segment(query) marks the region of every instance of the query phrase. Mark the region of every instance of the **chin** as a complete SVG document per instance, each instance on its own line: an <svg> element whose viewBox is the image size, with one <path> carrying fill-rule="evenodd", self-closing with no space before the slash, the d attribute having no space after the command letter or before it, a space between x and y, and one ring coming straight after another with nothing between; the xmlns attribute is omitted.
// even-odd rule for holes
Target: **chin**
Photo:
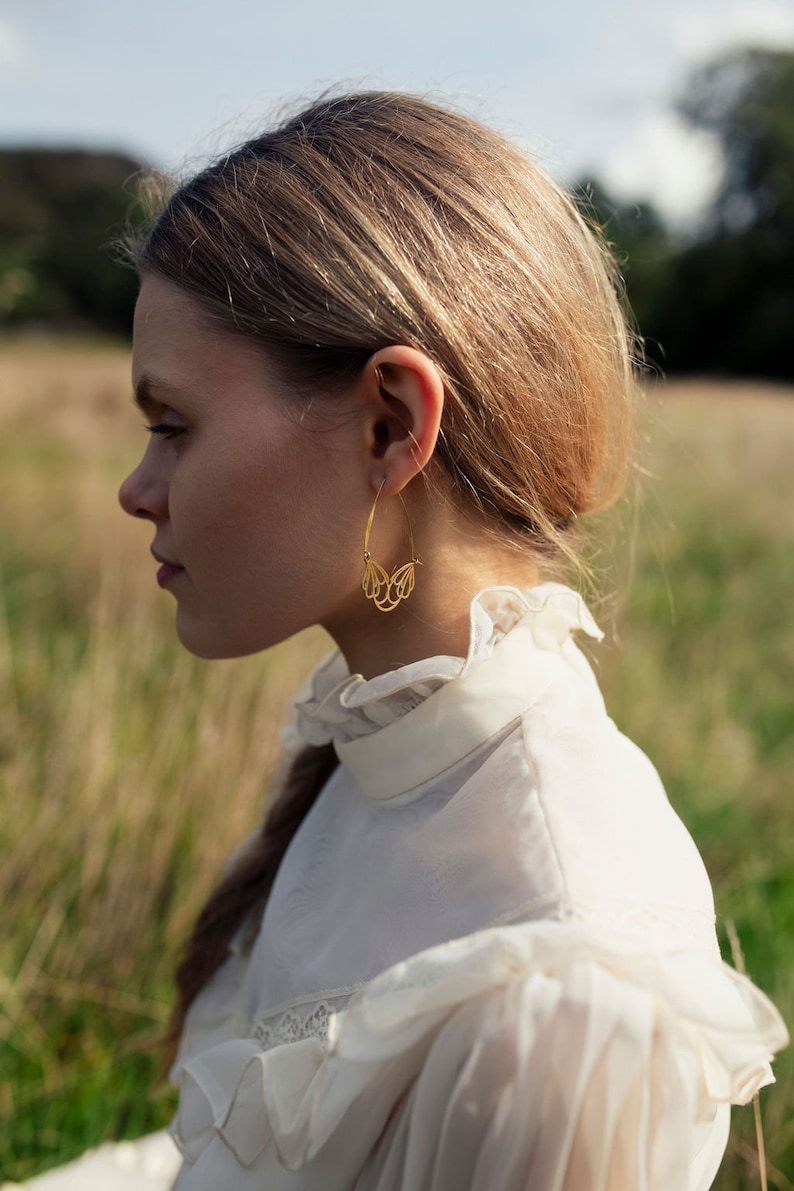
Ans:
<svg viewBox="0 0 794 1191"><path fill-rule="evenodd" d="M243 637L233 631L226 633L219 631L217 626L208 627L185 615L178 606L176 617L176 631L179 641L186 650L197 657L206 660L229 660L252 655L267 649L285 640L300 630L293 628L283 633L272 632L253 639Z"/></svg>
<svg viewBox="0 0 794 1191"><path fill-rule="evenodd" d="M178 605L176 614L175 625L177 636L182 646L190 653L199 658L206 660L232 659L254 651L239 648L239 642L234 642L220 633L208 629L194 618L184 614L183 610Z"/></svg>

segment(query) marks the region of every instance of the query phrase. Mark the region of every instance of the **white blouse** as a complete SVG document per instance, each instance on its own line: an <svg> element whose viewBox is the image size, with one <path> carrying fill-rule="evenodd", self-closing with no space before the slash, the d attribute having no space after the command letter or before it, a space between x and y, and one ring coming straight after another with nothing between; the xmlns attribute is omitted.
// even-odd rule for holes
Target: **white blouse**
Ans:
<svg viewBox="0 0 794 1191"><path fill-rule="evenodd" d="M173 1078L181 1094L172 1132L184 1156L178 1191L626 1191L700 1191L710 1185L726 1145L730 1103L744 1102L772 1078L768 1059L787 1042L785 1027L770 1000L718 957L711 888L698 852L669 803L652 764L609 720L592 671L570 634L600 635L580 597L560 584L545 584L522 594L514 588L488 588L472 602L469 657L426 659L369 681L349 675L339 653L319 667L298 705L299 737L290 748L333 741L340 763L284 855L251 955L237 947L191 1007Z"/></svg>

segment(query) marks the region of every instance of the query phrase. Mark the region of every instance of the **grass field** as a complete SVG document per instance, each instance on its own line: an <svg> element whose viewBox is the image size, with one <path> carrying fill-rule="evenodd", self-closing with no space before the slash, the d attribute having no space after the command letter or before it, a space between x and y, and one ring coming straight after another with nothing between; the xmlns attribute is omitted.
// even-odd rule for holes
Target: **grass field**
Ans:
<svg viewBox="0 0 794 1191"><path fill-rule="evenodd" d="M172 601L158 592L146 552L151 534L118 511L114 491L142 445L143 434L130 404L127 354L101 345L9 344L0 348L0 823L3 852L0 886L5 923L0 952L0 1178L21 1180L110 1137L132 1137L166 1122L173 1107L170 1091L150 1088L156 1058L146 1050L167 1018L174 953L226 854L258 820L284 710L299 681L329 644L319 631L256 658L205 664L183 653L172 639ZM749 386L679 385L653 391L643 418L645 478L639 493L595 529L595 560L607 598L597 611L610 633L597 661L615 719L656 761L675 804L700 844L715 884L721 923L734 922L750 974L794 1021L794 843L790 788L794 762L794 621L789 610L794 584L794 401L791 393ZM794 1188L794 1062L785 1054L778 1064L778 1086L761 1094L773 1188ZM716 1185L722 1191L759 1186L751 1109L736 1110L729 1154Z"/></svg>

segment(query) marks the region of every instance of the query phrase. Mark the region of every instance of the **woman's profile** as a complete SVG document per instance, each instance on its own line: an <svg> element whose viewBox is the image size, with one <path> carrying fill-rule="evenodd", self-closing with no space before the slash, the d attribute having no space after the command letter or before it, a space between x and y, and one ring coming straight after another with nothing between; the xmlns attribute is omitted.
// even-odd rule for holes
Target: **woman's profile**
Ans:
<svg viewBox="0 0 794 1191"><path fill-rule="evenodd" d="M707 1189L727 1144L730 1103L745 1102L772 1077L768 1062L787 1037L773 1005L719 959L709 878L650 761L614 727L575 634L597 640L600 630L579 595L559 581L578 567L579 519L620 495L632 453L633 355L608 256L563 191L511 144L469 119L405 94L365 93L325 99L214 163L176 189L134 251L142 285L135 318L134 386L151 435L143 460L120 489L124 510L151 523L158 581L176 600L176 630L186 648L207 659L247 655L320 623L338 646L301 692L262 829L241 847L199 918L178 969L179 998L169 1036L180 1099L173 1130L183 1158L179 1191L364 1191L598 1191Z"/></svg>

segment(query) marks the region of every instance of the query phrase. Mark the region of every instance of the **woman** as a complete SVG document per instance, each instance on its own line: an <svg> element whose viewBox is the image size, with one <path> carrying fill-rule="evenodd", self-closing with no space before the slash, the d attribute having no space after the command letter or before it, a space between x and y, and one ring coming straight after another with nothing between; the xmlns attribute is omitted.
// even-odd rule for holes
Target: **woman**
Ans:
<svg viewBox="0 0 794 1191"><path fill-rule="evenodd" d="M327 99L212 165L175 192L135 253L142 284L135 320L134 383L152 437L142 461L120 490L124 510L151 522L158 580L176 599L176 630L188 650L207 658L240 656L267 647L312 624L323 624L338 646L300 698L281 779L262 831L243 848L200 917L178 973L180 998L170 1034L181 1101L173 1130L185 1160L177 1185L184 1191L218 1189L597 1189L709 1187L726 1144L729 1108L772 1078L767 1061L786 1039L774 1006L719 960L710 885L694 845L668 803L651 763L608 720L594 677L571 634L600 635L580 597L552 579L577 561L576 520L614 500L624 481L631 439L632 360L608 260L566 196L517 150L478 124L409 96L375 93Z"/></svg>

